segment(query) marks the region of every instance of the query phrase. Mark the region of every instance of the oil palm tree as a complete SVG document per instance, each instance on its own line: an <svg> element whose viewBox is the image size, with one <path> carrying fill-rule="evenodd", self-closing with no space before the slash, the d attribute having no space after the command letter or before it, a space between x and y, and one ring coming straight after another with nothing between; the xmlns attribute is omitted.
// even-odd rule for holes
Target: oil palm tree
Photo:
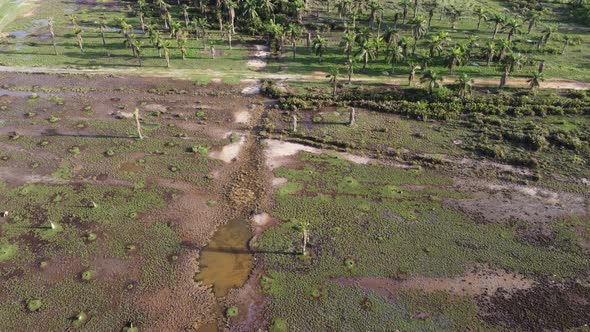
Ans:
<svg viewBox="0 0 590 332"><path fill-rule="evenodd" d="M407 36L405 36L401 38L398 44L402 47L404 57L408 58L408 50L409 46L412 41L412 38Z"/></svg>
<svg viewBox="0 0 590 332"><path fill-rule="evenodd" d="M530 34L533 28L541 18L542 16L542 11L532 10L527 13L527 16L525 22L528 22L528 25L527 34Z"/></svg>
<svg viewBox="0 0 590 332"><path fill-rule="evenodd" d="M355 55L358 59L363 61L363 65L362 69L363 73L366 72L366 68L369 61L370 60L374 59L376 54L374 45L373 44L372 40L366 40L359 44L359 48Z"/></svg>
<svg viewBox="0 0 590 332"><path fill-rule="evenodd" d="M327 41L318 34L314 39L312 43L312 50L315 54L315 55L319 57L320 64L323 60L323 56L326 50L327 46Z"/></svg>
<svg viewBox="0 0 590 332"><path fill-rule="evenodd" d="M494 27L492 39L495 40L498 32L502 24L503 24L507 21L506 20L505 16L503 16L497 13L495 13L489 20L494 23Z"/></svg>
<svg viewBox="0 0 590 332"><path fill-rule="evenodd" d="M290 23L287 27L285 31L285 33L287 37L290 41L291 42L293 58L295 59L296 55L296 46L297 41L301 36L303 32L303 28L297 23Z"/></svg>
<svg viewBox="0 0 590 332"><path fill-rule="evenodd" d="M412 54L415 54L416 49L418 40L420 40L426 34L428 30L428 26L427 21L424 17L420 16L417 17L411 20L410 24L412 28L412 36L414 40L413 48L412 50Z"/></svg>
<svg viewBox="0 0 590 332"><path fill-rule="evenodd" d="M193 21L193 25L200 31L203 44L203 49L206 49L207 43L207 35L206 28L207 30L210 26L206 18L202 17L199 17Z"/></svg>
<svg viewBox="0 0 590 332"><path fill-rule="evenodd" d="M387 61L391 64L392 68L391 74L394 74L395 70L395 66L401 61L404 59L403 50L401 46L397 45L393 45L388 49L387 56Z"/></svg>
<svg viewBox="0 0 590 332"><path fill-rule="evenodd" d="M408 12L409 7L411 7L412 3L412 1L410 0L401 0L399 4L400 7L402 7L402 24L405 24Z"/></svg>
<svg viewBox="0 0 590 332"><path fill-rule="evenodd" d="M486 56L487 62L486 60L486 64L488 67L493 60L493 59L497 50L497 47L495 42L494 41L491 41L487 42L485 47L484 50L484 55Z"/></svg>
<svg viewBox="0 0 590 332"><path fill-rule="evenodd" d="M512 42L513 38L516 34L520 33L521 31L520 29L521 25L516 19L512 18L509 18L503 27L503 30L508 32L508 40Z"/></svg>
<svg viewBox="0 0 590 332"><path fill-rule="evenodd" d="M480 30L481 22L483 21L487 21L487 12L484 8L480 7L478 7L475 12L475 16L476 15L478 20L476 30L478 31Z"/></svg>
<svg viewBox="0 0 590 332"><path fill-rule="evenodd" d="M241 6L241 15L251 20L255 20L259 18L258 8L258 2L254 0L242 0L241 2L240 0Z"/></svg>
<svg viewBox="0 0 590 332"><path fill-rule="evenodd" d="M543 45L546 45L550 40L553 35L556 31L557 30L555 26L547 26L543 29L542 34L543 32Z"/></svg>
<svg viewBox="0 0 590 332"><path fill-rule="evenodd" d="M235 1L231 0L224 0L224 3L226 7L229 19L229 24L230 25L226 24L226 27L231 29L231 32L235 34L235 24L236 12L237 4Z"/></svg>
<svg viewBox="0 0 590 332"><path fill-rule="evenodd" d="M329 83L331 84L332 88L332 96L335 97L337 93L337 85L340 74L339 69L339 68L335 66L330 69L329 74L325 77L329 79Z"/></svg>
<svg viewBox="0 0 590 332"><path fill-rule="evenodd" d="M533 73L532 77L528 80L527 81L529 84L529 86L533 91L538 89L540 87L540 83L544 81L545 80L544 75L543 73L535 72L537 73Z"/></svg>
<svg viewBox="0 0 590 332"><path fill-rule="evenodd" d="M435 88L439 88L442 85L443 77L433 70L427 70L422 74L421 79L420 78L421 83L427 83L427 88L429 95L433 94Z"/></svg>
<svg viewBox="0 0 590 332"><path fill-rule="evenodd" d="M380 1L376 0L372 0L369 4L370 13L369 16L369 25L372 30L374 28L374 24L377 19L379 14L383 11L383 7L380 2Z"/></svg>
<svg viewBox="0 0 590 332"><path fill-rule="evenodd" d="M452 75L455 71L457 66L462 64L464 59L464 52L462 48L457 46L450 51L447 56L447 65Z"/></svg>
<svg viewBox="0 0 590 332"><path fill-rule="evenodd" d="M565 54L566 50L569 45L576 45L580 43L582 41L577 37L571 37L568 35L563 35L562 39L561 37L563 43L561 51L561 54Z"/></svg>
<svg viewBox="0 0 590 332"><path fill-rule="evenodd" d="M467 74L463 73L458 79L456 82L457 86L457 90L460 97L460 98L464 99L466 95L471 93L473 86L474 80L467 75Z"/></svg>
<svg viewBox="0 0 590 332"><path fill-rule="evenodd" d="M388 27L387 27L384 32L383 37L385 41L389 46L397 44L399 42L400 38L399 30L394 28Z"/></svg>
<svg viewBox="0 0 590 332"><path fill-rule="evenodd" d="M498 59L499 61L503 61L508 53L512 46L512 44L508 39L504 38L503 38L499 40L497 45L500 52Z"/></svg>
<svg viewBox="0 0 590 332"><path fill-rule="evenodd" d="M354 60L353 58L349 58L348 60L347 58L346 64L348 80L348 84L350 85L354 71Z"/></svg>
<svg viewBox="0 0 590 332"><path fill-rule="evenodd" d="M430 56L430 57L434 57L439 55L443 50L443 47L442 42L439 36L437 35L432 35L428 41L428 45Z"/></svg>
<svg viewBox="0 0 590 332"><path fill-rule="evenodd" d="M346 33L342 36L342 40L341 45L342 46L344 51L347 56L347 59L350 59L352 55L352 52L354 48L354 44L356 39L356 35L352 32L348 33Z"/></svg>

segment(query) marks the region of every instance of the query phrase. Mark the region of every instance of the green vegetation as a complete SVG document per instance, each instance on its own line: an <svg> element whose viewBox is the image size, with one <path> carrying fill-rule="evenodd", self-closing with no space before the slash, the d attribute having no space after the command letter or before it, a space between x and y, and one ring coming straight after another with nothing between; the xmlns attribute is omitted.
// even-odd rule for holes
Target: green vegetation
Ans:
<svg viewBox="0 0 590 332"><path fill-rule="evenodd" d="M275 196L276 204L273 215L282 220L280 225L265 232L256 244L258 249L274 253L263 256L268 275L261 282L262 289L273 298L267 306L275 317L285 317L290 327L296 330L323 330L329 328L340 329L353 326L374 329L384 326L410 330L462 330L468 326L488 329L476 317L477 309L471 301L442 293L426 293L404 290L396 294L393 302L374 292L366 292L342 282L340 278L376 277L405 278L416 275L431 277L452 277L461 275L471 265L484 264L490 267L560 279L579 275L590 268L590 261L579 244L580 236L566 231L560 232L561 241L572 244L553 250L545 246L534 246L517 237L517 226L508 224L479 224L466 215L442 203L445 197L468 198L448 185L452 183L450 178L427 171L416 171L377 166L354 165L332 156L303 154L304 169L279 168L275 172L276 176L287 178L289 182L283 186L295 184L302 189L295 194L281 193L281 187ZM309 221L311 260L299 260L287 253L299 253L301 237L296 226L302 221ZM424 320L410 319L419 309L442 319Z"/></svg>

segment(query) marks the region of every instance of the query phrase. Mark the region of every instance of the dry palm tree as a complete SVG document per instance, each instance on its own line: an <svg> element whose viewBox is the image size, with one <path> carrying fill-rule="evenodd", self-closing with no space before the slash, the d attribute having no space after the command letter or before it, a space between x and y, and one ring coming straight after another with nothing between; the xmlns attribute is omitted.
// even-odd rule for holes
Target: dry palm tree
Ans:
<svg viewBox="0 0 590 332"><path fill-rule="evenodd" d="M410 86L412 86L415 79L417 69L418 70L422 68L418 65L414 63L410 63L410 70L408 78L409 83L407 84Z"/></svg>
<svg viewBox="0 0 590 332"><path fill-rule="evenodd" d="M138 137L142 141L144 137L142 133L141 125L140 120L139 109L137 108L135 108L135 110L133 114L136 124L136 126Z"/></svg>
<svg viewBox="0 0 590 332"><path fill-rule="evenodd" d="M75 34L78 46L82 54L83 52L84 54L83 42L82 31L80 27L79 26L75 26L74 29L74 34Z"/></svg>
<svg viewBox="0 0 590 332"><path fill-rule="evenodd" d="M48 18L48 26L49 30L52 40L53 47L55 55L58 55L55 38L54 25L54 21L52 17Z"/></svg>

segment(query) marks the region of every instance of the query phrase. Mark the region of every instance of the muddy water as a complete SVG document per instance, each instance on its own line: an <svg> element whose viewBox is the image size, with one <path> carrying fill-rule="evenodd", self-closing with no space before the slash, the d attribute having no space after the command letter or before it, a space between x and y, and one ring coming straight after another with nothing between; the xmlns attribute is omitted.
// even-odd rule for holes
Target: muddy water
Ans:
<svg viewBox="0 0 590 332"><path fill-rule="evenodd" d="M201 281L205 284L213 286L213 291L216 297L225 297L230 289L243 286L253 266L252 257L248 249L248 242L252 235L247 221L243 219L235 219L220 227L215 234L208 245L201 251L201 255L199 260L200 272L195 276L195 280Z"/></svg>

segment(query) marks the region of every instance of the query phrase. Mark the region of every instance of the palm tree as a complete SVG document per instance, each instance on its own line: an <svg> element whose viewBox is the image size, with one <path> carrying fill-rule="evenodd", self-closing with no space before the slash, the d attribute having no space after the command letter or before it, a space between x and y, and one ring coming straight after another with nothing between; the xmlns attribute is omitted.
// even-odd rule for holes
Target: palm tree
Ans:
<svg viewBox="0 0 590 332"><path fill-rule="evenodd" d="M459 20L463 14L465 10L451 6L448 10L447 14L449 17L451 21L452 29L455 30L456 30L456 25Z"/></svg>
<svg viewBox="0 0 590 332"><path fill-rule="evenodd" d="M363 73L366 72L366 67L368 63L368 61L375 58L375 49L373 44L371 40L366 40L359 44L359 49L356 53L356 56L358 59L363 61L363 65L362 69Z"/></svg>
<svg viewBox="0 0 590 332"><path fill-rule="evenodd" d="M346 53L347 57L347 59L350 59L354 46L355 41L357 36L353 33L346 33L342 36L342 40L341 44L345 53Z"/></svg>
<svg viewBox="0 0 590 332"><path fill-rule="evenodd" d="M420 16L411 20L410 24L412 28L412 34L414 41L413 49L411 54L415 54L415 52L418 40L422 38L426 33L428 29L428 26L427 21L424 17Z"/></svg>
<svg viewBox="0 0 590 332"><path fill-rule="evenodd" d="M261 0L260 7L268 19L274 12L275 9L275 5L272 0Z"/></svg>
<svg viewBox="0 0 590 332"><path fill-rule="evenodd" d="M387 27L385 30L383 37L385 41L389 46L393 45L398 44L398 43L400 39L399 30L394 28Z"/></svg>
<svg viewBox="0 0 590 332"><path fill-rule="evenodd" d="M413 18L416 18L419 5L419 0L414 0L413 3Z"/></svg>
<svg viewBox="0 0 590 332"><path fill-rule="evenodd" d="M395 68L395 67L404 57L403 53L403 49L401 46L397 45L392 45L388 50L387 54L387 58L388 62L392 65L392 69L391 73L394 74Z"/></svg>
<svg viewBox="0 0 590 332"><path fill-rule="evenodd" d="M545 80L544 75L543 73L535 72L537 73L533 73L532 77L528 80L527 81L529 84L529 86L533 91L539 88L540 87L540 83L544 81Z"/></svg>
<svg viewBox="0 0 590 332"><path fill-rule="evenodd" d="M206 49L207 41L207 34L206 29L210 27L210 26L206 18L202 17L199 17L193 21L193 23L198 30L200 30L203 44L203 49Z"/></svg>
<svg viewBox="0 0 590 332"><path fill-rule="evenodd" d="M541 18L542 16L542 12L540 11L532 10L528 12L527 17L525 21L529 23L528 24L527 34L530 34L533 28L536 24Z"/></svg>
<svg viewBox="0 0 590 332"><path fill-rule="evenodd" d="M492 15L494 16L491 19L490 17L490 21L494 22L494 26L493 35L492 39L495 40L500 27L500 26L506 22L506 18L497 13Z"/></svg>
<svg viewBox="0 0 590 332"><path fill-rule="evenodd" d="M332 96L335 97L337 92L337 83L340 75L339 68L334 66L334 67L331 68L329 74L325 77L328 78L329 78L329 82L332 86L333 90L332 91Z"/></svg>
<svg viewBox="0 0 590 332"><path fill-rule="evenodd" d="M422 75L421 80L420 78L421 83L423 83L427 82L428 84L428 90L429 96L433 94L434 89L439 87L442 85L443 77L438 74L438 72L431 70L426 70Z"/></svg>
<svg viewBox="0 0 590 332"><path fill-rule="evenodd" d="M106 47L105 32L106 26L107 28L106 22L104 18L102 18L96 23L98 23L99 29L101 35L102 43L103 47Z"/></svg>
<svg viewBox="0 0 590 332"><path fill-rule="evenodd" d="M369 5L370 12L369 19L369 25L371 29L373 29L375 21L376 21L378 15L383 9L383 8L380 2L376 0L371 0L370 4Z"/></svg>
<svg viewBox="0 0 590 332"><path fill-rule="evenodd" d="M371 39L371 43L375 51L375 59L379 60L379 55L381 50L383 50L386 46L386 44L383 38L381 37L376 37Z"/></svg>
<svg viewBox="0 0 590 332"><path fill-rule="evenodd" d="M254 0L242 0L241 3L241 9L242 15L251 20L255 20L259 18L258 9L258 2Z"/></svg>
<svg viewBox="0 0 590 332"><path fill-rule="evenodd" d="M285 33L287 37L291 41L293 57L295 60L296 54L296 45L297 41L300 37L303 31L303 29L300 24L294 23L290 23L287 27Z"/></svg>
<svg viewBox="0 0 590 332"><path fill-rule="evenodd" d="M459 96L463 99L466 95L471 93L473 86L473 82L475 81L466 74L464 72L458 79L456 82L457 84L457 88Z"/></svg>
<svg viewBox="0 0 590 332"><path fill-rule="evenodd" d="M496 51L496 46L495 42L491 41L490 41L486 43L486 47L484 49L484 53L487 59L486 65L489 66L492 61Z"/></svg>
<svg viewBox="0 0 590 332"><path fill-rule="evenodd" d="M80 27L76 25L74 28L74 34L75 34L78 46L82 54L83 52L84 54L82 31Z"/></svg>
<svg viewBox="0 0 590 332"><path fill-rule="evenodd" d="M228 38L228 41L229 49L232 50L232 37L234 28L232 24L230 23L226 23L225 28L225 32Z"/></svg>
<svg viewBox="0 0 590 332"><path fill-rule="evenodd" d="M54 27L54 21L52 17L48 18L48 27L52 40L53 47L55 55L58 55L55 38Z"/></svg>
<svg viewBox="0 0 590 332"><path fill-rule="evenodd" d="M314 40L313 41L312 46L312 50L315 54L315 55L319 57L320 64L323 60L323 55L326 50L327 46L327 41L318 34Z"/></svg>
<svg viewBox="0 0 590 332"><path fill-rule="evenodd" d="M188 5L184 4L182 7L183 16L185 25L186 30L187 29L189 28L190 20L188 11L189 7Z"/></svg>
<svg viewBox="0 0 590 332"><path fill-rule="evenodd" d="M512 42L514 35L520 33L521 31L520 29L521 25L516 19L512 18L508 19L508 20L503 27L503 30L508 31L508 40Z"/></svg>
<svg viewBox="0 0 590 332"><path fill-rule="evenodd" d="M449 68L452 75L455 72L457 65L461 65L463 62L464 57L464 53L461 47L456 47L450 51L447 57L448 68Z"/></svg>
<svg viewBox="0 0 590 332"><path fill-rule="evenodd" d="M350 85L351 83L352 77L354 70L354 60L351 58L349 58L346 63L348 80L348 84Z"/></svg>
<svg viewBox="0 0 590 332"><path fill-rule="evenodd" d="M231 33L235 33L235 20L236 14L235 10L237 6L236 2L232 0L224 0L224 3L227 9L228 14L229 18L229 25L226 25L226 27L231 29Z"/></svg>
<svg viewBox="0 0 590 332"><path fill-rule="evenodd" d="M500 50L499 61L503 61L507 54L509 49L511 48L512 44L508 39L502 38L504 39L500 39L498 43L498 47Z"/></svg>
<svg viewBox="0 0 590 332"><path fill-rule="evenodd" d="M413 83L415 79L417 69L418 70L422 68L418 65L414 63L410 63L410 70L408 78L409 84L407 85L412 86Z"/></svg>
<svg viewBox="0 0 590 332"><path fill-rule="evenodd" d="M428 45L430 56L430 57L434 57L440 54L443 50L442 42L439 36L437 35L431 35L429 42L428 40Z"/></svg>
<svg viewBox="0 0 590 332"><path fill-rule="evenodd" d="M548 26L544 28L542 32L543 34L543 45L546 45L549 41L551 37L552 37L554 32L556 32L557 29L553 26Z"/></svg>
<svg viewBox="0 0 590 332"><path fill-rule="evenodd" d="M480 30L480 26L482 21L487 21L487 11L481 7L478 7L478 8L475 13L478 19L477 26L476 30L478 31Z"/></svg>
<svg viewBox="0 0 590 332"><path fill-rule="evenodd" d="M399 4L402 8L403 13L402 16L402 24L405 24L408 12L408 9L412 4L411 0L401 0Z"/></svg>
<svg viewBox="0 0 590 332"><path fill-rule="evenodd" d="M401 38L398 44L402 47L404 57L408 58L408 48L411 42L412 42L412 38L407 36L405 36Z"/></svg>
<svg viewBox="0 0 590 332"><path fill-rule="evenodd" d="M578 37L574 38L573 38L568 35L564 35L562 38L563 42L563 45L561 50L561 54L565 54L566 50L569 45L575 45L580 43L581 42L579 38Z"/></svg>

